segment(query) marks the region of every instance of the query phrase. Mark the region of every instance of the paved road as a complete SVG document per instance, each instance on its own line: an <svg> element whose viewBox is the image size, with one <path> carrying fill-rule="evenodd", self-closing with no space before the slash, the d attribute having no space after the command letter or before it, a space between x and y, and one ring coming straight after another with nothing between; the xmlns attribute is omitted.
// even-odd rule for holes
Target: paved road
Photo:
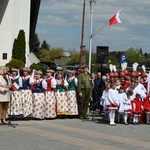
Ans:
<svg viewBox="0 0 150 150"><path fill-rule="evenodd" d="M150 150L150 125L128 125L118 124L115 126L110 126L99 118L97 118L96 122L92 121L82 121L78 119L65 119L45 120L41 121L37 120L21 121L12 121L12 123L18 123L18 126L15 128L5 125L6 126L0 126L0 150Z"/></svg>

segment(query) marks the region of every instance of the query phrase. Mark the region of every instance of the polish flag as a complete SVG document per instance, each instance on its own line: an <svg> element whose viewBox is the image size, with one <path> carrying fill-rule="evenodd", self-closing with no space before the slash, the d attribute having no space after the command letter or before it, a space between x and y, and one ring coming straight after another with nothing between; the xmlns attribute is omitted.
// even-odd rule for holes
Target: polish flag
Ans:
<svg viewBox="0 0 150 150"><path fill-rule="evenodd" d="M122 22L119 17L121 10L125 8L120 9L109 21L109 24L110 26L115 24L122 23Z"/></svg>
<svg viewBox="0 0 150 150"><path fill-rule="evenodd" d="M147 92L150 93L150 71L147 79Z"/></svg>
<svg viewBox="0 0 150 150"><path fill-rule="evenodd" d="M12 88L15 92L16 91L19 89L19 86L16 82L12 84Z"/></svg>

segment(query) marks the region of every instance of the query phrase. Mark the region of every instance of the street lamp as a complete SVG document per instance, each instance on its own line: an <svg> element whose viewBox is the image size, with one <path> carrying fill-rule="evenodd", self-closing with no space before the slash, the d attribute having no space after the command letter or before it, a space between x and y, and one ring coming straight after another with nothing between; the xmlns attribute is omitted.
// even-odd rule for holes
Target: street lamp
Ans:
<svg viewBox="0 0 150 150"><path fill-rule="evenodd" d="M90 11L91 15L90 20L90 35L89 48L89 71L91 74L91 60L92 46L92 40L93 36L92 38L93 34L92 36L93 32L93 19L94 7L96 3L97 0L91 0L89 1L90 5Z"/></svg>

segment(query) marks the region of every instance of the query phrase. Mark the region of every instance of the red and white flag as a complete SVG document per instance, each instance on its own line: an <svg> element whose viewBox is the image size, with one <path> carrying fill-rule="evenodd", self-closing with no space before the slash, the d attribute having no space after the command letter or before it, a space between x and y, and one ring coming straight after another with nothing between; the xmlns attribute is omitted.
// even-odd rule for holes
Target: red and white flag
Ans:
<svg viewBox="0 0 150 150"><path fill-rule="evenodd" d="M121 10L125 8L120 9L109 21L109 24L110 26L115 24L122 23L122 22L119 17Z"/></svg>
<svg viewBox="0 0 150 150"><path fill-rule="evenodd" d="M149 72L147 80L147 92L150 93L150 72Z"/></svg>
<svg viewBox="0 0 150 150"><path fill-rule="evenodd" d="M19 89L19 86L16 82L12 84L12 88L15 92L16 91Z"/></svg>

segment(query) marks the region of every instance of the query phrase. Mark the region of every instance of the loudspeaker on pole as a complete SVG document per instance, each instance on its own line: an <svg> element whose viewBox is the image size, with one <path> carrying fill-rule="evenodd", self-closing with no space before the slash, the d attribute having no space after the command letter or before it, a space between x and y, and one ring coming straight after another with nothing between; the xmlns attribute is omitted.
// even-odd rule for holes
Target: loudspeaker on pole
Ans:
<svg viewBox="0 0 150 150"><path fill-rule="evenodd" d="M107 46L97 46L97 63L107 63L108 61L108 57L109 47Z"/></svg>

